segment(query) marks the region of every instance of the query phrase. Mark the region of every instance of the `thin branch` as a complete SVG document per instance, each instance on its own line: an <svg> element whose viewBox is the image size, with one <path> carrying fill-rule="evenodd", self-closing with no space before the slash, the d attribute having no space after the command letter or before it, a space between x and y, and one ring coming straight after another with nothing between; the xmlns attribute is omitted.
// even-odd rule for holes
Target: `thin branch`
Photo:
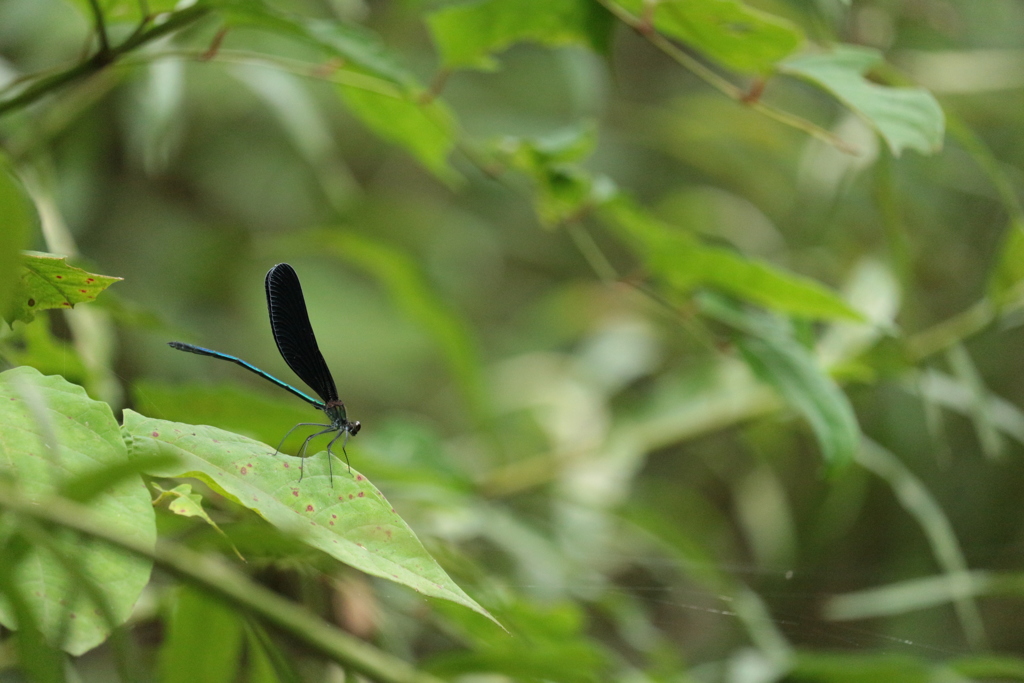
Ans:
<svg viewBox="0 0 1024 683"><path fill-rule="evenodd" d="M906 346L911 362L918 363L933 354L953 346L976 334L995 321L998 314L996 307L987 298L981 300L963 312L946 319L930 328L918 333L907 339Z"/></svg>
<svg viewBox="0 0 1024 683"><path fill-rule="evenodd" d="M429 104L440 96L451 74L451 69L441 69L434 76L428 89L422 93L419 99L419 103L423 105Z"/></svg>
<svg viewBox="0 0 1024 683"><path fill-rule="evenodd" d="M619 276L592 236L579 221L574 220L565 222L565 227L576 246L597 276L606 284L610 284L619 280Z"/></svg>
<svg viewBox="0 0 1024 683"><path fill-rule="evenodd" d="M750 101L750 94L723 77L687 53L667 38L653 30L650 18L636 17L612 0L595 0L619 20L634 30L654 46L709 85L733 100L745 104L755 111L786 125L797 129L846 153L855 155L859 154L859 150L829 131L801 117L758 100Z"/></svg>
<svg viewBox="0 0 1024 683"><path fill-rule="evenodd" d="M94 16L96 26L96 30L100 45L97 55L101 60L109 57L111 53L111 48L102 11L97 0L89 0L89 4Z"/></svg>
<svg viewBox="0 0 1024 683"><path fill-rule="evenodd" d="M230 603L275 625L327 657L352 670L382 683L442 683L439 679L417 670L413 666L346 633L250 579L217 556L199 553L179 544L159 539L154 546L112 530L107 523L88 507L62 498L30 499L20 494L11 486L0 483L0 507L41 522L72 530L151 560L162 569L210 592Z"/></svg>
<svg viewBox="0 0 1024 683"><path fill-rule="evenodd" d="M242 50L225 50L219 49L211 56L208 48L199 50L193 49L173 49L147 53L137 58L127 57L120 62L121 65L131 65L150 62L160 59L175 59L222 64L232 64L273 69L303 77L361 89L397 99L407 99L402 91L392 82L363 73L352 71L339 71L332 63L325 69L325 64Z"/></svg>
<svg viewBox="0 0 1024 683"><path fill-rule="evenodd" d="M27 106L46 95L68 84L88 77L102 70L133 50L147 43L178 30L198 20L210 12L209 8L201 5L194 5L183 10L170 14L165 22L144 31L132 35L119 46L109 47L106 53L101 52L92 58L61 71L39 79L25 88L18 94L4 101L0 101L0 116Z"/></svg>

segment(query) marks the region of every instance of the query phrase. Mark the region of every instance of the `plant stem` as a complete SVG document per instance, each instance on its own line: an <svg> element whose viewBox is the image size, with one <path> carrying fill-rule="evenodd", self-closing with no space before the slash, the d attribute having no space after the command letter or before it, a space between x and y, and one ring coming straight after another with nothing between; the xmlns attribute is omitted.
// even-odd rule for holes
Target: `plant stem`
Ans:
<svg viewBox="0 0 1024 683"><path fill-rule="evenodd" d="M41 78L18 94L4 101L0 101L0 116L27 106L47 94L75 81L83 79L102 70L131 51L158 38L178 30L198 20L210 12L209 8L196 5L171 14L166 21L147 30L134 34L119 46L103 48L94 56L71 67L48 76ZM101 43L105 42L105 31L101 36Z"/></svg>
<svg viewBox="0 0 1024 683"><path fill-rule="evenodd" d="M612 0L595 0L618 19L631 28L672 59L712 87L732 99L745 104L755 111L786 125L797 129L846 153L855 155L859 153L857 149L831 132L807 120L786 111L757 100L751 100L749 94L682 50L670 40L655 31L648 18L636 17Z"/></svg>
<svg viewBox="0 0 1024 683"><path fill-rule="evenodd" d="M72 530L152 560L164 570L213 593L224 600L273 624L327 657L352 670L382 683L442 683L439 679L417 670L410 664L378 649L338 629L252 580L216 556L199 553L176 543L159 539L154 547L114 531L89 508L63 498L31 499L21 495L11 486L4 484L0 486L0 507L41 522Z"/></svg>
<svg viewBox="0 0 1024 683"><path fill-rule="evenodd" d="M94 16L96 26L96 30L100 45L97 57L105 58L110 57L111 49L104 19L102 11L98 4L98 0L89 0L89 4Z"/></svg>
<svg viewBox="0 0 1024 683"><path fill-rule="evenodd" d="M906 343L911 362L918 363L933 354L959 343L976 334L993 322L998 317L998 312L993 304L987 299L983 299L962 312L910 337Z"/></svg>

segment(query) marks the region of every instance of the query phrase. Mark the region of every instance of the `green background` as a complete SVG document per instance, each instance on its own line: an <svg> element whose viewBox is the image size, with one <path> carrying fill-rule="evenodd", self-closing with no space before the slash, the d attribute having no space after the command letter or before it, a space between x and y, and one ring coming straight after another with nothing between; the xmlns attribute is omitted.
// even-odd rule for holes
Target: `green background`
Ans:
<svg viewBox="0 0 1024 683"><path fill-rule="evenodd" d="M268 326L262 278L271 265L288 261L300 275L314 330L351 417L364 425L347 450L458 586L506 627L508 634L469 610L360 573L274 531L250 511L192 480L224 536L200 520L156 510L160 537L219 554L258 581L385 651L445 678L488 672L514 681L838 681L1022 680L1020 605L1024 542L1024 412L1021 299L1024 162L1024 6L1008 0L669 2L643 19L641 3L511 0L464 4L341 0L198 2L180 31L124 50L140 17L137 2L100 1L116 63L21 105L26 88L101 51L90 1L0 1L0 147L15 178L0 181L0 265L14 262L21 247L68 256L88 272L121 278L93 302L4 326L0 346L3 361L65 376L115 411L226 429L274 446L293 423L318 418L311 408L233 365L169 349L176 339L231 353L291 382ZM226 680L333 680L336 665L157 570L127 625L143 680ZM109 644L70 660L85 680L105 680L120 656ZM19 665L10 632L2 632L0 674ZM9 278L0 281L0 306L19 297ZM42 226L24 212L22 184L34 200Z"/></svg>

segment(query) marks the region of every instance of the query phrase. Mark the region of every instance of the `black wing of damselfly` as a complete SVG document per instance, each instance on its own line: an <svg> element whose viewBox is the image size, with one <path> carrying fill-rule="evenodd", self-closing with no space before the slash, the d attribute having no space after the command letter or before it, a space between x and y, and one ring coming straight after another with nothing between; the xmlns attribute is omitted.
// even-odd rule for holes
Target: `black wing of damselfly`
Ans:
<svg viewBox="0 0 1024 683"><path fill-rule="evenodd" d="M300 283L297 274L289 264L283 263L274 266L267 274L265 284L272 332L280 353L292 371L317 393L326 404L339 399L334 380L320 351L309 319Z"/></svg>

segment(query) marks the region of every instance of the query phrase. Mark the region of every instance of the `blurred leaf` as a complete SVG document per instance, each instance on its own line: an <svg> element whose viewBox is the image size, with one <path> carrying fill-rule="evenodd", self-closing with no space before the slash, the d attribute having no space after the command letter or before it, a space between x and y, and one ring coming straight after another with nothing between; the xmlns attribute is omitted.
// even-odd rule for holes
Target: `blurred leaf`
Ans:
<svg viewBox="0 0 1024 683"><path fill-rule="evenodd" d="M438 676L454 678L464 674L492 672L504 674L516 681L556 681L567 683L583 683L605 680L608 661L605 653L585 636L583 615L578 606L568 602L542 606L518 599L495 610L512 635L490 628L474 628L470 620L461 620L460 634L473 645L473 649L438 654L428 661L425 668ZM445 610L450 617L458 617L450 610Z"/></svg>
<svg viewBox="0 0 1024 683"><path fill-rule="evenodd" d="M186 585L179 589L159 656L160 683L224 683L236 680L240 661L243 621L235 611L216 598Z"/></svg>
<svg viewBox="0 0 1024 683"><path fill-rule="evenodd" d="M616 3L638 16L647 17L653 8L652 22L655 29L667 36L681 40L710 58L731 69L742 72L764 74L772 70L778 61L791 54L803 42L803 35L798 27L785 19L750 7L737 0L703 0L699 2L684 0L662 0L654 2L643 0L620 0Z"/></svg>
<svg viewBox="0 0 1024 683"><path fill-rule="evenodd" d="M806 350L793 340L780 338L768 340L755 338L745 338L739 343L746 359L756 373L780 392L791 406L804 416L812 428L822 450L822 455L831 472L835 473L849 464L857 447L859 430L853 411L844 393L821 369Z"/></svg>
<svg viewBox="0 0 1024 683"><path fill-rule="evenodd" d="M593 122L584 122L580 124L555 130L547 134L523 138L506 138L500 142L500 149L518 159L520 169L533 171L559 164L569 164L585 161L593 152L597 143L597 128Z"/></svg>
<svg viewBox="0 0 1024 683"><path fill-rule="evenodd" d="M821 366L808 349L797 341L781 321L761 313L743 310L716 297L707 296L701 298L701 311L745 333L736 340L747 362L757 375L777 390L789 404L807 420L815 434L822 451L822 455L831 473L836 474L851 462L859 448L860 430L852 407L842 390Z"/></svg>
<svg viewBox="0 0 1024 683"><path fill-rule="evenodd" d="M247 682L252 683L276 683L281 680L278 676L268 655L261 643L250 635L246 639L246 651L248 662L248 673Z"/></svg>
<svg viewBox="0 0 1024 683"><path fill-rule="evenodd" d="M404 486L407 493L410 489L437 491L430 494L433 499L442 500L447 504L463 505L467 495L472 495L477 485L470 473L452 459L444 439L435 426L409 417L393 417L381 422L375 422L373 432L366 434L360 433L360 451L368 454L364 469L374 472L376 477L388 481L390 487Z"/></svg>
<svg viewBox="0 0 1024 683"><path fill-rule="evenodd" d="M9 475L16 478L20 490L31 495L47 495L74 478L80 479L100 468L115 467L128 459L118 426L107 404L89 399L81 387L67 383L62 377L44 377L32 368L22 367L0 373L0 464ZM65 642L58 644L70 654L80 655L104 641L111 632L99 609L86 598L56 558L41 549L33 548L31 557L20 565L15 578L36 614L43 632L52 640L57 637L65 622L65 614L72 613ZM93 543L71 536L57 539L64 553L75 558L84 576L107 590L106 599L118 623L126 620L149 577L152 563L101 543ZM136 474L108 487L91 501L90 508L107 519L111 527L148 542L155 541L154 515L144 484ZM0 607L0 622L12 627L10 611ZM78 595L75 601L67 605L70 595Z"/></svg>
<svg viewBox="0 0 1024 683"><path fill-rule="evenodd" d="M24 187L9 167L4 157L0 154L0 312L6 320L11 321L15 318L12 311L17 295L18 271L21 260L21 251L26 245L31 235L38 230L39 220L34 204Z"/></svg>
<svg viewBox="0 0 1024 683"><path fill-rule="evenodd" d="M275 643L261 623L255 619L251 618L246 621L246 650L248 658L248 683L302 683L302 679L295 670L290 661Z"/></svg>
<svg viewBox="0 0 1024 683"><path fill-rule="evenodd" d="M977 571L964 571L919 578L834 596L825 604L826 618L839 621L864 619L895 615L952 603L970 597L982 596L991 592L996 583L989 572Z"/></svg>
<svg viewBox="0 0 1024 683"><path fill-rule="evenodd" d="M423 103L415 101L409 96L390 96L364 89L341 85L338 90L348 109L372 131L385 140L404 148L424 166L447 184L454 185L462 178L448 162L448 157L456 145L456 122L454 114L439 100Z"/></svg>
<svg viewBox="0 0 1024 683"><path fill-rule="evenodd" d="M829 325L815 345L817 354L825 366L831 368L834 375L839 371L838 364L862 365L866 361L865 354L872 353L883 343L896 337L898 333L895 322L900 309L902 293L900 285L889 268L873 258L864 258L853 270L843 286L843 300L864 317L862 322L835 322ZM874 372L879 369L871 365L869 372ZM906 369L905 365L900 370L901 375Z"/></svg>
<svg viewBox="0 0 1024 683"><path fill-rule="evenodd" d="M942 148L944 133L944 115L940 105L925 88L889 87L870 82L863 75L874 66L884 62L881 53L872 48L841 44L828 53L799 55L786 60L779 65L780 72L805 79L829 92L865 119L885 140L894 155L899 156L904 148L910 148L927 155L937 152Z"/></svg>
<svg viewBox="0 0 1024 683"><path fill-rule="evenodd" d="M899 502L914 518L926 536L935 559L946 574L956 577L965 576L968 570L968 565L952 524L939 503L920 479L909 470L894 454L865 437L857 454L857 462L886 482ZM971 647L983 647L987 640L984 624L977 604L971 596L962 592L956 596L953 604L961 627Z"/></svg>
<svg viewBox="0 0 1024 683"><path fill-rule="evenodd" d="M140 81L135 94L137 115L129 120L132 136L146 174L152 177L166 173L173 159L177 156L184 141L186 116L184 112L186 67L184 62L175 60L157 60L146 66L146 78Z"/></svg>
<svg viewBox="0 0 1024 683"><path fill-rule="evenodd" d="M556 227L565 222L579 218L585 211L610 199L616 192L614 184L604 177L595 178L577 164L592 153L596 142L596 127L590 123L558 130L548 135L525 138L506 137L498 142L495 151L508 164L524 173L533 181L535 189L534 204L541 223L547 227Z"/></svg>
<svg viewBox="0 0 1024 683"><path fill-rule="evenodd" d="M316 179L332 206L342 209L355 192L355 181L343 161L325 112L318 107L309 88L295 75L255 66L238 65L226 71L242 82L266 103L298 151L314 171Z"/></svg>
<svg viewBox="0 0 1024 683"><path fill-rule="evenodd" d="M646 262L647 268L675 292L686 295L701 287L712 287L760 305L797 316L831 319L862 320L860 314L851 308L836 294L814 280L782 270L764 262L747 259L735 252L724 248L704 245L694 235L664 223L649 214L623 195L602 207L601 214L614 230L635 246Z"/></svg>
<svg viewBox="0 0 1024 683"><path fill-rule="evenodd" d="M220 10L229 26L258 28L289 38L318 50L341 61L334 68L342 68L350 64L376 77L397 85L406 85L415 81L414 77L404 68L373 31L358 25L335 20L315 19L287 15L260 3L245 3L229 2L223 4Z"/></svg>
<svg viewBox="0 0 1024 683"><path fill-rule="evenodd" d="M65 257L35 252L27 252L22 255L19 281L16 287L14 305L9 321L18 320L27 323L33 321L37 311L58 308L72 308L75 304L94 300L104 289L123 278L93 274L68 264Z"/></svg>
<svg viewBox="0 0 1024 683"><path fill-rule="evenodd" d="M49 644L41 632L32 606L27 602L25 593L27 587L17 580L16 573L23 562L32 556L30 543L12 528L0 538L0 611L5 602L9 607L12 620L18 627L10 641L14 651L7 656L16 655L19 663L30 679L44 683L63 683L65 659L59 650Z"/></svg>
<svg viewBox="0 0 1024 683"><path fill-rule="evenodd" d="M39 630L33 609L26 600L26 586L20 585L11 572L18 567L10 547L12 539L8 536L7 541L0 549L3 554L3 561L0 561L0 598L8 607L10 614L8 624L15 624L17 629L11 641L17 654L19 664L29 680L35 683L64 683L65 660L61 652L47 643L47 640ZM17 561L23 561L25 557L19 557Z"/></svg>
<svg viewBox="0 0 1024 683"><path fill-rule="evenodd" d="M920 393L924 399L943 407L969 417L975 408L976 397L970 388L948 375L932 369L921 372L917 382L907 387L913 393ZM1024 445L1024 412L1014 404L991 393L986 393L984 410L993 425L1003 434Z"/></svg>
<svg viewBox="0 0 1024 683"><path fill-rule="evenodd" d="M431 14L427 20L433 38L441 53L443 67L449 69L463 68L496 69L498 65L491 55L503 51L518 42L533 42L549 46L579 44L601 53L607 52L614 23L612 16L597 3L590 0L484 0L479 2L449 6Z"/></svg>
<svg viewBox="0 0 1024 683"><path fill-rule="evenodd" d="M635 503L621 512L623 518L651 536L664 548L670 551L685 574L715 593L726 595L733 593L735 589L735 582L726 574L718 570L713 554L692 537L673 520L666 519L665 515L642 505Z"/></svg>
<svg viewBox="0 0 1024 683"><path fill-rule="evenodd" d="M772 619L767 605L754 591L718 568L711 555L695 540L660 512L638 505L633 505L624 516L626 520L636 525L646 533L674 558L681 571L712 591L718 599L727 603L729 609L746 628L752 641L756 644L770 666L775 669L790 659L791 647Z"/></svg>
<svg viewBox="0 0 1024 683"><path fill-rule="evenodd" d="M1015 220L1010 223L997 257L997 263L990 276L988 287L988 293L997 306L1001 307L1020 304L1024 297L1024 221Z"/></svg>
<svg viewBox="0 0 1024 683"><path fill-rule="evenodd" d="M215 428L149 419L127 409L124 415L124 432L132 458L144 455L171 454L180 457L181 466L150 470L150 476L197 478L227 498L256 512L270 523L303 539L306 543L361 571L409 586L418 592L462 604L490 618L489 614L459 588L425 550L418 538L365 476L339 467L340 473L328 481L328 467L313 455L310 472L304 474L301 485L297 474L303 459L274 454L265 444Z"/></svg>
<svg viewBox="0 0 1024 683"><path fill-rule="evenodd" d="M949 667L958 674L975 680L982 679L1003 679L1024 681L1024 659L1007 655L977 655L957 658L948 663Z"/></svg>
<svg viewBox="0 0 1024 683"><path fill-rule="evenodd" d="M385 286L398 307L412 320L428 332L443 355L462 393L466 406L480 424L484 424L490 415L480 349L467 322L462 318L435 293L410 257L378 241L350 233L331 232L322 234L322 239L339 257L355 264L371 273Z"/></svg>
<svg viewBox="0 0 1024 683"><path fill-rule="evenodd" d="M202 495L192 492L191 484L181 484L170 490L166 490L155 484L150 485L160 493L152 503L156 505L168 499L168 508L170 512L183 517L198 517L209 525L229 543L238 558L244 562L246 560L227 536L202 507ZM174 463L151 463L150 468L155 469L162 469Z"/></svg>
<svg viewBox="0 0 1024 683"><path fill-rule="evenodd" d="M65 482L61 488L60 495L73 501L82 503L90 501L102 493L126 480L136 477L148 467L167 466L173 465L173 461L166 458L157 459L139 459L115 463L96 470L86 472Z"/></svg>
<svg viewBox="0 0 1024 683"><path fill-rule="evenodd" d="M80 356L73 344L54 335L49 324L35 324L17 325L11 334L3 339L3 356L13 365L25 365L33 367L45 375L60 374L70 381L77 383L85 382L87 372Z"/></svg>
<svg viewBox="0 0 1024 683"><path fill-rule="evenodd" d="M932 666L925 660L903 655L885 653L873 654L836 654L799 652L787 679L795 682L835 683L932 683L936 680Z"/></svg>

